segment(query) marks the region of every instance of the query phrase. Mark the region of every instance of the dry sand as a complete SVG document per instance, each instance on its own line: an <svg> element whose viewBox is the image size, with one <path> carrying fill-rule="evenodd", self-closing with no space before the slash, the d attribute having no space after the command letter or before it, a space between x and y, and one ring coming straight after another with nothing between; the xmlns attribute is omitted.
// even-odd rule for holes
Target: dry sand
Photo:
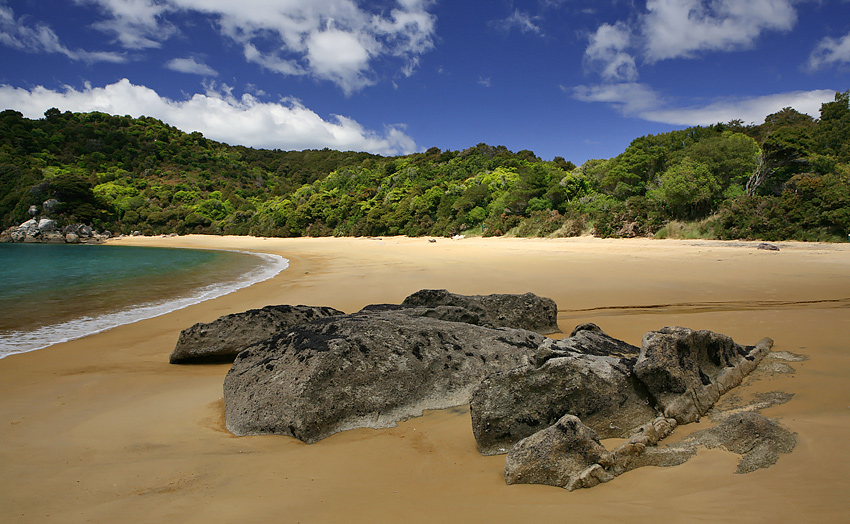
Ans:
<svg viewBox="0 0 850 524"><path fill-rule="evenodd" d="M212 301L71 342L0 360L0 522L160 522L653 522L847 522L850 509L850 343L850 245L780 243L781 252L755 250L756 243L689 241L609 240L437 239L274 239L190 236L122 239L119 244L238 249L281 254L290 260L290 268L275 278ZM226 314L269 304L328 305L350 312L370 303L397 302L421 288L444 288L466 294L534 292L557 300L561 328L567 332L579 322L594 321L611 335L638 345L644 332L672 324L724 332L749 345L768 335L777 341L774 349L806 354L810 360L794 364L796 374L760 374L735 392L743 396L778 390L796 394L791 402L763 411L798 434L797 448L771 468L744 475L734 474L738 456L721 450L703 450L687 464L672 468L642 468L592 489L572 492L546 486L504 485L503 456L483 457L477 453L466 406L432 413L384 430L356 430L338 434L310 446L284 436L234 437L223 426L222 382L229 366L176 366L166 363L182 328ZM679 428L673 439L707 424Z"/></svg>

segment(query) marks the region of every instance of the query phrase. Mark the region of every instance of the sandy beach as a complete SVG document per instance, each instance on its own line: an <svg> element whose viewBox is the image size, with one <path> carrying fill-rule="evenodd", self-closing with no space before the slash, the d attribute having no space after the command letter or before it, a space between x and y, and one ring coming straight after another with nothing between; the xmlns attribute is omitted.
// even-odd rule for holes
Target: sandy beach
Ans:
<svg viewBox="0 0 850 524"><path fill-rule="evenodd" d="M70 342L0 360L0 523L150 522L598 522L846 522L850 513L850 452L844 445L850 435L850 244L777 243L781 251L756 250L756 242L572 239L493 239L329 238L281 239L189 236L168 238L137 237L112 240L115 244L240 250L278 254L290 260L290 267L274 278L211 301ZM738 456L718 449L701 451L689 463L673 468L641 468L594 488L571 492L550 486L506 485L503 476L504 456L482 457L476 450L467 406L427 413L390 429L345 431L311 445L282 436L235 437L223 427L222 381L230 365L176 366L167 362L181 329L225 315L270 304L328 305L350 313L372 303L397 303L422 288L443 288L465 294L532 292L555 299L559 307L559 326L568 333L578 323L592 321L611 335L637 345L645 332L671 325L722 332L747 345L767 336L775 340L774 350L807 355L792 374L756 374L732 393L745 397L772 391L794 393L792 401L762 411L798 434L797 448L770 468L743 475L734 474ZM672 440L711 424L709 420L677 429Z"/></svg>

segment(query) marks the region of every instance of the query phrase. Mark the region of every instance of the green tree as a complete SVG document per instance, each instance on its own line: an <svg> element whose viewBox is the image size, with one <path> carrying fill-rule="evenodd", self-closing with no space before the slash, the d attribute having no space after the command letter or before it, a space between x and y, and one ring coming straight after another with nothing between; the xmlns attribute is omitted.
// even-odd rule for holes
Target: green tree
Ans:
<svg viewBox="0 0 850 524"><path fill-rule="evenodd" d="M706 216L711 210L714 203L720 195L722 188L709 168L704 164L685 157L677 164L666 170L660 178L658 188L650 192L650 198L660 202L669 209L672 215L678 218L700 218Z"/></svg>
<svg viewBox="0 0 850 524"><path fill-rule="evenodd" d="M757 194L781 194L786 182L796 174L805 172L810 168L809 156L813 153L814 143L812 136L815 125L814 120L809 116L798 112L792 108L786 107L780 111L766 117L757 134L763 136L761 144L762 153L758 156L756 169L748 180L746 186L746 193L751 196Z"/></svg>
<svg viewBox="0 0 850 524"><path fill-rule="evenodd" d="M822 104L820 112L820 118L813 134L818 150L821 154L833 156L838 161L844 163L850 162L850 91L836 92L834 101Z"/></svg>

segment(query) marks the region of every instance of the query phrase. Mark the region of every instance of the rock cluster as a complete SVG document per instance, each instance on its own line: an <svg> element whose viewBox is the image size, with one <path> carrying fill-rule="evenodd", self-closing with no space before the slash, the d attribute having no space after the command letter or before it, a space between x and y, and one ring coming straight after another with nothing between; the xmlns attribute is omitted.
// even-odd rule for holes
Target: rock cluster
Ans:
<svg viewBox="0 0 850 524"><path fill-rule="evenodd" d="M521 441L511 448L506 460L505 477L507 483L545 484L569 489L588 488L611 480L622 473L646 466L668 467L682 464L695 455L699 447L720 448L742 455L736 473L747 473L776 464L779 454L791 452L796 445L796 436L776 422L756 413L746 411L730 415L714 427L694 433L681 442L664 447L656 447L657 443L672 432L676 425L675 420L660 418L646 425L625 443L609 452L600 442L597 434L573 415L565 415L556 424Z"/></svg>
<svg viewBox="0 0 850 524"><path fill-rule="evenodd" d="M474 394L471 404L474 431L481 453L508 452L505 474L507 483L543 483L571 489L592 486L635 468L647 465L673 465L686 461L694 452L694 446L660 449L653 447L678 425L693 422L706 415L723 393L738 385L770 350L773 341L765 338L753 347L741 346L725 335L679 327L666 327L645 335L637 358L631 358L634 352L625 347L618 362L601 350L597 355L577 352L571 339L589 336L582 330L565 342L551 344L552 356L541 366L529 365L486 379ZM511 398L524 398L526 391L534 393L533 414L529 414L525 403L515 413L504 403ZM537 414L556 420L553 425L536 434L523 423ZM626 437L628 441L610 452L601 452L599 438ZM576 441L568 459L557 449ZM595 337L605 336L596 330L588 332ZM601 347L612 343L603 337Z"/></svg>
<svg viewBox="0 0 850 524"><path fill-rule="evenodd" d="M49 218L32 218L20 225L11 227L0 233L0 242L65 244L98 243L112 237L109 231L100 232L93 230L90 226L82 224L74 224L59 228L54 220Z"/></svg>
<svg viewBox="0 0 850 524"><path fill-rule="evenodd" d="M506 453L505 479L509 483L543 483L571 489L594 486L640 466L680 464L694 454L697 445L718 446L744 454L743 471L766 466L793 447L793 437L777 424L754 413L743 412L724 417L718 428L664 449L656 445L677 427L705 416L723 394L740 383L770 350L773 341L765 338L754 346L742 346L723 334L671 326L645 334L640 348L610 337L594 324L581 324L567 337L557 341L542 335L557 331L557 307L553 301L530 294L462 296L443 290L421 290L398 304L376 304L350 315L328 308L301 306L273 306L229 316L184 330L170 360L175 363L235 360L224 381L226 427L236 435L281 434L312 443L344 429L388 427L428 410L469 403L474 437L482 454ZM608 452L599 438L626 438L622 445Z"/></svg>

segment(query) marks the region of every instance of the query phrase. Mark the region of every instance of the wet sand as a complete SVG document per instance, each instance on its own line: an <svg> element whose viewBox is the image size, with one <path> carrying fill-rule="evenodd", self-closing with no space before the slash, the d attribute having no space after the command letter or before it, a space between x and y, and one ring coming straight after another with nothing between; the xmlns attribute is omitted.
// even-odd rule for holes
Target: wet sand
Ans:
<svg viewBox="0 0 850 524"><path fill-rule="evenodd" d="M273 279L186 309L49 348L0 360L0 522L292 522L753 522L843 522L850 511L850 452L846 446L850 425L850 245L779 243L781 252L756 250L756 243L733 242L575 239L551 240L499 239L321 239L274 239L190 236L169 238L131 238L114 241L121 244L236 249L280 254L290 260L290 268ZM561 330L569 332L578 322L593 321L611 335L639 345L643 333L669 324L723 332L748 345L768 335L776 341L774 349L808 355L793 374L758 374L734 392L745 397L772 390L794 393L792 401L762 411L799 435L796 449L772 467L744 475L734 474L738 456L721 450L702 450L687 464L671 468L642 468L591 489L572 492L546 486L504 485L503 456L483 457L477 453L466 406L426 414L391 429L346 431L309 446L285 436L233 437L223 426L222 380L230 366L172 366L167 362L181 329L225 314L271 304L328 305L351 313L370 303L396 303L421 288L444 288L466 294L534 292L557 300ZM708 425L709 421L677 429L673 439Z"/></svg>

